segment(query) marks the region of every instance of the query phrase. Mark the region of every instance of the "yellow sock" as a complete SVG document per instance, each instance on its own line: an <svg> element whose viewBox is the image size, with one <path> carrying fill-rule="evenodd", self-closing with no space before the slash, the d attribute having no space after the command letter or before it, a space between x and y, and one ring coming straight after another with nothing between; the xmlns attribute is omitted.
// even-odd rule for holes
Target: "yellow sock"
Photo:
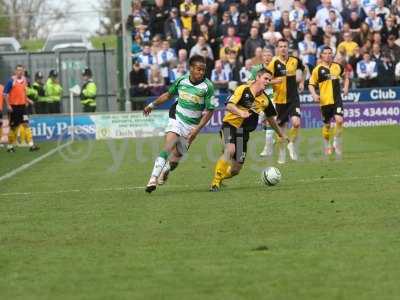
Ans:
<svg viewBox="0 0 400 300"><path fill-rule="evenodd" d="M222 158L220 158L217 162L215 168L215 172L214 177L212 183L212 185L216 185L218 186L221 184L222 180L227 178L231 177L231 173L230 170L231 168L230 163Z"/></svg>
<svg viewBox="0 0 400 300"><path fill-rule="evenodd" d="M294 142L297 138L299 130L299 128L292 127L289 132L289 137L290 141Z"/></svg>
<svg viewBox="0 0 400 300"><path fill-rule="evenodd" d="M322 135L325 140L329 141L330 139L330 125L324 124L322 128Z"/></svg>
<svg viewBox="0 0 400 300"><path fill-rule="evenodd" d="M32 132L30 128L26 123L24 126L23 124L24 132L24 139L26 143L30 146L34 145L33 144L33 141Z"/></svg>
<svg viewBox="0 0 400 300"><path fill-rule="evenodd" d="M25 141L25 128L23 124L21 124L20 126L19 124L18 130L19 136L19 140L20 144L24 143Z"/></svg>
<svg viewBox="0 0 400 300"><path fill-rule="evenodd" d="M13 127L15 128L10 128L9 135L8 137L9 145L15 145L16 143L18 127Z"/></svg>
<svg viewBox="0 0 400 300"><path fill-rule="evenodd" d="M334 128L334 136L339 137L340 137L343 131L343 127L342 124L338 125L340 124L336 124L336 126Z"/></svg>

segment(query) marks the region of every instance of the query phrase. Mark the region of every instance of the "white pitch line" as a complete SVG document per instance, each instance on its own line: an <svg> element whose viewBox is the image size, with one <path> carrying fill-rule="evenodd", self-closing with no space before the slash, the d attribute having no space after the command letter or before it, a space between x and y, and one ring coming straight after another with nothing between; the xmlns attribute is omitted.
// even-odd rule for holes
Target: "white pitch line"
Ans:
<svg viewBox="0 0 400 300"><path fill-rule="evenodd" d="M23 171L27 169L45 159L69 145L73 142L67 142L67 143L49 151L48 152L25 164L12 171L1 176L0 177L0 182L10 178Z"/></svg>
<svg viewBox="0 0 400 300"><path fill-rule="evenodd" d="M32 192L20 192L4 193L0 193L0 197L21 196L41 195L52 194L78 193L94 193L112 191L121 191L140 190L144 190L146 186L127 186L125 187L118 187L102 188L85 190L75 189L54 191ZM294 182L302 182L300 183L309 182L337 181L363 180L366 179L374 179L394 177L400 177L400 174L391 174L389 175L379 175L371 176L339 177L316 178L312 179L304 179L294 180ZM192 185L167 185L162 187L162 189L169 188L188 188ZM231 186L236 186L238 185L232 184Z"/></svg>

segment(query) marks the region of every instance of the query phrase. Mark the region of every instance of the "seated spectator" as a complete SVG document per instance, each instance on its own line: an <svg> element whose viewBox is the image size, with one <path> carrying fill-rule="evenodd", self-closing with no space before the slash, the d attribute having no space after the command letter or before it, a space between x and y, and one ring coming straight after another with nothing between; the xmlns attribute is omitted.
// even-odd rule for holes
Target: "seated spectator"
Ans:
<svg viewBox="0 0 400 300"><path fill-rule="evenodd" d="M174 7L173 7L170 12L170 16L167 20L164 26L164 33L167 40L170 41L171 45L175 46L177 42L178 39L182 37L182 32L183 26L181 20L178 15L178 9Z"/></svg>
<svg viewBox="0 0 400 300"><path fill-rule="evenodd" d="M140 65L140 67L144 69L146 72L147 75L151 66L155 64L156 64L156 57L152 54L151 49L149 44L144 44L142 53L138 55L137 61Z"/></svg>
<svg viewBox="0 0 400 300"><path fill-rule="evenodd" d="M255 1L251 0L240 0L239 3L238 9L241 15L244 14L246 14L249 20L252 20L256 18L257 14L256 15L255 5ZM240 25L239 26L240 28Z"/></svg>
<svg viewBox="0 0 400 300"><path fill-rule="evenodd" d="M132 70L131 70L129 75L130 77L130 96L133 97L143 96L147 96L151 93L150 92L147 82L147 78L145 70L140 66L139 62L135 62L132 66Z"/></svg>
<svg viewBox="0 0 400 300"><path fill-rule="evenodd" d="M239 23L239 17L240 13L238 9L238 5L235 3L230 3L229 6L229 12L231 21L234 26L237 27Z"/></svg>
<svg viewBox="0 0 400 300"><path fill-rule="evenodd" d="M371 53L371 59L376 61L378 64L382 57L381 47L378 43L374 43L372 46Z"/></svg>
<svg viewBox="0 0 400 300"><path fill-rule="evenodd" d="M366 16L359 2L361 2L358 0L350 0L350 4L343 9L342 13L343 19L346 22L350 22L351 24L350 20L352 19L351 15L353 14L359 18L361 22L365 19Z"/></svg>
<svg viewBox="0 0 400 300"><path fill-rule="evenodd" d="M208 49L208 56L210 59L214 59L214 58L212 50L210 46L206 41L205 37L201 36L199 36L197 40L197 43L191 48L190 52L189 57L191 57L194 55L201 55L201 49L205 47Z"/></svg>
<svg viewBox="0 0 400 300"><path fill-rule="evenodd" d="M287 27L282 30L283 38L287 40L288 42L288 49L290 50L294 50L298 49L298 43L297 41L293 39L290 29L290 28Z"/></svg>
<svg viewBox="0 0 400 300"><path fill-rule="evenodd" d="M225 11L222 16L222 20L220 24L218 26L217 32L217 36L221 41L225 35L226 36L227 36L228 28L231 26L233 26L233 24L230 18L229 12Z"/></svg>
<svg viewBox="0 0 400 300"><path fill-rule="evenodd" d="M288 11L283 11L282 14L281 18L276 22L276 29L277 31L282 32L284 28L288 28L290 26L289 13Z"/></svg>
<svg viewBox="0 0 400 300"><path fill-rule="evenodd" d="M179 52L180 49L184 49L188 52L186 53L190 53L191 48L195 45L195 40L191 37L190 32L187 28L183 28L182 30L182 34L181 38L178 39L176 43L176 48Z"/></svg>
<svg viewBox="0 0 400 300"><path fill-rule="evenodd" d="M316 64L316 57L317 47L316 43L312 41L311 34L310 32L309 32L305 34L304 39L303 41L299 43L298 47L300 55L300 59L301 59L304 65L307 65L310 71L310 73Z"/></svg>
<svg viewBox="0 0 400 300"><path fill-rule="evenodd" d="M377 80L378 75L377 68L377 63L370 58L370 54L367 52L363 54L363 60L357 63L357 67L356 72L357 72L357 76L359 79L359 86L357 87L364 88L371 88L377 85Z"/></svg>
<svg viewBox="0 0 400 300"><path fill-rule="evenodd" d="M375 10L376 6L376 0L362 0L362 5L361 5L364 12L365 16L369 16L369 12L372 10Z"/></svg>
<svg viewBox="0 0 400 300"><path fill-rule="evenodd" d="M189 30L190 32L192 29L193 21L193 17L196 15L197 11L197 5L192 2L194 1L190 0L185 0L180 4L179 9L182 23L183 27Z"/></svg>
<svg viewBox="0 0 400 300"><path fill-rule="evenodd" d="M396 62L400 60L400 48L399 46L395 44L396 37L394 35L390 35L387 40L387 43L383 46L382 51L384 54L384 56L386 56L390 58L393 62Z"/></svg>
<svg viewBox="0 0 400 300"><path fill-rule="evenodd" d="M139 35L143 43L149 43L150 41L151 34L149 30L147 29L147 25L143 24L137 26L137 35Z"/></svg>
<svg viewBox="0 0 400 300"><path fill-rule="evenodd" d="M331 25L327 25L325 28L324 35L326 35L330 37L331 44L333 48L336 48L337 43L340 37L340 34L338 33L333 33L332 27ZM323 41L323 37L322 35L322 39ZM349 33L351 33L350 30ZM344 33L345 32L341 33L344 34Z"/></svg>
<svg viewBox="0 0 400 300"><path fill-rule="evenodd" d="M263 49L261 47L257 47L255 51L255 53L253 57L251 58L251 62L253 66L264 63L263 53Z"/></svg>
<svg viewBox="0 0 400 300"><path fill-rule="evenodd" d="M383 22L381 18L377 16L374 9L371 9L369 12L368 16L365 20L365 21L369 26L370 30L378 32L383 28Z"/></svg>
<svg viewBox="0 0 400 300"><path fill-rule="evenodd" d="M237 36L239 36L241 40L241 43L245 43L246 40L250 34L251 28L252 28L247 13L241 13L240 15L238 28L237 32ZM244 0L247 1L249 0Z"/></svg>
<svg viewBox="0 0 400 300"><path fill-rule="evenodd" d="M311 34L312 38L312 40L316 43L317 47L321 45L323 42L323 37L324 31L320 28L318 27L316 23L312 23L310 24L310 28L309 30Z"/></svg>
<svg viewBox="0 0 400 300"><path fill-rule="evenodd" d="M338 20L342 21L342 17L339 12L336 8L332 6L332 2L329 0L327 0L322 2L322 6L321 7L317 12L315 16L315 21L318 27L321 29L325 26L327 21L329 21L330 15L333 12L336 16Z"/></svg>
<svg viewBox="0 0 400 300"><path fill-rule="evenodd" d="M332 29L332 31L334 34L338 34L342 31L343 25L343 23L341 19L336 15L336 11L335 10L331 10L330 12L329 10L329 15L328 19L325 20L325 26L324 24L323 29L324 31L327 25L331 25Z"/></svg>
<svg viewBox="0 0 400 300"><path fill-rule="evenodd" d="M130 15L128 17L126 22L126 26L127 30L131 32L133 37L136 35L137 26L140 25L148 25L149 21L149 15L146 9L142 7L142 4L140 0L136 0L138 1L132 1L131 9L132 11Z"/></svg>
<svg viewBox="0 0 400 300"><path fill-rule="evenodd" d="M211 74L214 67L214 60L209 57L209 51L207 47L203 47L201 50L201 56L203 56L206 62L206 67L205 76L210 79L211 78Z"/></svg>
<svg viewBox="0 0 400 300"><path fill-rule="evenodd" d="M179 64L183 65L185 72L189 71L188 60L188 51L187 53L186 49L181 49L178 51L178 55L177 64Z"/></svg>
<svg viewBox="0 0 400 300"><path fill-rule="evenodd" d="M217 60L216 62L215 60L215 66L211 74L211 78L210 78L214 85L216 90L216 94L220 94L227 93L228 91L228 84L231 78L231 74L228 73L223 67L222 61L221 60Z"/></svg>
<svg viewBox="0 0 400 300"><path fill-rule="evenodd" d="M363 56L359 47L357 47L354 51L354 55L349 58L348 63L349 64L351 65L353 72L353 78L357 80L353 80L355 84L355 82L358 80L357 71L356 73L357 67L357 63L363 60Z"/></svg>
<svg viewBox="0 0 400 300"><path fill-rule="evenodd" d="M369 29L369 25L367 23L363 22L361 24L359 33L357 34L355 38L355 42L361 47L363 47L368 41L372 39L372 34Z"/></svg>
<svg viewBox="0 0 400 300"><path fill-rule="evenodd" d="M204 26L208 27L207 20L202 12L198 12L195 17L195 21L193 23L191 33L193 38L196 39L197 39L198 36L202 35L201 29L201 25L206 25Z"/></svg>
<svg viewBox="0 0 400 300"><path fill-rule="evenodd" d="M172 68L170 71L169 76L170 85L171 84L177 79L185 74L186 74L186 70L184 65L182 64L178 64L176 68Z"/></svg>
<svg viewBox="0 0 400 300"><path fill-rule="evenodd" d="M169 12L168 7L164 0L155 0L155 5L151 10L149 14L150 15L149 26L150 31L153 36L155 35L159 35L162 37L164 34L164 26L165 22L169 16Z"/></svg>
<svg viewBox="0 0 400 300"><path fill-rule="evenodd" d="M382 56L382 58L380 62L379 60L378 67L378 86L384 87L391 86L395 86L395 67L393 63L390 58L390 57L386 56Z"/></svg>
<svg viewBox="0 0 400 300"><path fill-rule="evenodd" d="M395 15L396 23L399 24L400 24L400 0L394 0L392 3L391 8L391 12L394 17Z"/></svg>
<svg viewBox="0 0 400 300"><path fill-rule="evenodd" d="M357 12L353 11L352 13L351 11L350 19L347 21L350 27L350 32L351 30L352 34L356 34L361 31L360 30L361 24L362 22Z"/></svg>
<svg viewBox="0 0 400 300"><path fill-rule="evenodd" d="M162 36L159 34L157 34L153 36L151 43L151 47L152 51L155 55L157 53L161 50L162 44Z"/></svg>
<svg viewBox="0 0 400 300"><path fill-rule="evenodd" d="M246 59L245 61L245 65L240 69L239 74L239 83L242 84L247 83L249 80L251 76L251 70L252 68L251 59Z"/></svg>
<svg viewBox="0 0 400 300"><path fill-rule="evenodd" d="M142 45L143 43L141 38L139 34L137 33L135 36L134 41L132 41L131 51L132 55L132 59L135 60L137 59L142 52Z"/></svg>
<svg viewBox="0 0 400 300"><path fill-rule="evenodd" d="M229 42L230 44L232 39L234 43L240 50L241 46L241 41L240 37L236 35L236 30L234 26L229 26L227 31L227 35L223 37L222 43L223 41L223 45L225 48L228 44Z"/></svg>
<svg viewBox="0 0 400 300"><path fill-rule="evenodd" d="M244 59L248 59L254 56L255 50L257 47L261 47L261 49L264 45L264 40L259 36L259 32L257 27L252 27L250 31L250 35L246 41L244 47Z"/></svg>
<svg viewBox="0 0 400 300"><path fill-rule="evenodd" d="M163 77L159 68L157 65L153 65L150 70L148 78L148 85L150 89L150 94L153 96L158 96L165 92L167 88Z"/></svg>
<svg viewBox="0 0 400 300"><path fill-rule="evenodd" d="M270 22L267 28L269 29L265 32L262 35L265 42L265 43L269 43L271 45L275 45L275 42L280 39L282 38L282 34L279 32L275 30L275 26L273 22Z"/></svg>
<svg viewBox="0 0 400 300"><path fill-rule="evenodd" d="M294 41L299 42L304 39L304 34L300 31L298 30L297 25L298 25L296 21L292 21L290 24L290 29L291 35Z"/></svg>
<svg viewBox="0 0 400 300"><path fill-rule="evenodd" d="M294 3L294 9L289 12L289 18L290 22L294 21L299 22L303 20L305 20L304 19L306 12L302 6L300 0L295 0Z"/></svg>
<svg viewBox="0 0 400 300"><path fill-rule="evenodd" d="M393 35L395 38L396 40L399 36L399 30L398 25L395 24L395 19L392 15L385 20L385 24L381 31L381 34L383 41L387 41L390 35Z"/></svg>
<svg viewBox="0 0 400 300"><path fill-rule="evenodd" d="M256 14L259 16L268 10L269 6L268 4L268 0L261 0L261 1L256 3L255 8Z"/></svg>
<svg viewBox="0 0 400 300"><path fill-rule="evenodd" d="M390 13L390 9L387 7L385 7L385 1L383 0L376 0L377 4L376 2L377 5L374 11L375 11L376 16L380 18L384 22L388 17L389 19Z"/></svg>
<svg viewBox="0 0 400 300"><path fill-rule="evenodd" d="M220 59L225 60L227 55L228 55L230 51L233 51L237 53L240 51L240 48L235 44L233 39L232 38L228 38L227 41L227 45L221 48L220 47L219 57Z"/></svg>
<svg viewBox="0 0 400 300"><path fill-rule="evenodd" d="M164 78L165 84L168 85L169 83L168 74L169 76L169 70L176 62L177 58L175 52L171 47L170 49L170 45L169 41L166 40L162 42L162 46L161 50L157 53L157 65L159 66L161 74Z"/></svg>
<svg viewBox="0 0 400 300"><path fill-rule="evenodd" d="M230 77L230 81L235 81L236 83L239 82L239 72L242 66L241 61L238 56L238 52L237 51L232 49L228 49L227 55L226 55L224 61L223 59L224 67L225 69L230 72L231 76Z"/></svg>
<svg viewBox="0 0 400 300"><path fill-rule="evenodd" d="M354 55L354 49L358 47L359 47L357 43L353 41L352 34L348 32L346 34L345 32L343 36L344 40L338 45L337 49L337 53L338 52L345 56L348 61L348 58Z"/></svg>
<svg viewBox="0 0 400 300"><path fill-rule="evenodd" d="M200 35L206 38L206 41L210 46L214 53L216 52L219 46L219 43L217 43L217 40L215 35L213 31L212 33L209 28L206 24L202 24L200 27Z"/></svg>
<svg viewBox="0 0 400 300"><path fill-rule="evenodd" d="M259 19L260 23L271 22L276 26L279 25L279 21L281 18L281 12L275 8L274 1L269 0L267 4L267 10L266 10L262 13L261 14Z"/></svg>

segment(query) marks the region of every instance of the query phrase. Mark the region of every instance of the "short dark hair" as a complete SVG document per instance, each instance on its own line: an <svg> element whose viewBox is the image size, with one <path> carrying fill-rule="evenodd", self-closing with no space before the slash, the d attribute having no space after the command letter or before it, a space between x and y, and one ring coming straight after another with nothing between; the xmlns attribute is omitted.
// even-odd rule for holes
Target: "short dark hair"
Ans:
<svg viewBox="0 0 400 300"><path fill-rule="evenodd" d="M283 38L282 38L277 41L277 45L282 42L287 43L288 45L288 40Z"/></svg>
<svg viewBox="0 0 400 300"><path fill-rule="evenodd" d="M257 69L256 76L262 75L266 73L270 74L271 76L273 75L271 71L264 67L261 67L258 71Z"/></svg>
<svg viewBox="0 0 400 300"><path fill-rule="evenodd" d="M21 64L17 64L15 68L16 69L20 68L24 68L25 67Z"/></svg>
<svg viewBox="0 0 400 300"><path fill-rule="evenodd" d="M203 56L197 55L193 55L189 60L189 65L192 66L196 63L199 63L206 64L205 58Z"/></svg>

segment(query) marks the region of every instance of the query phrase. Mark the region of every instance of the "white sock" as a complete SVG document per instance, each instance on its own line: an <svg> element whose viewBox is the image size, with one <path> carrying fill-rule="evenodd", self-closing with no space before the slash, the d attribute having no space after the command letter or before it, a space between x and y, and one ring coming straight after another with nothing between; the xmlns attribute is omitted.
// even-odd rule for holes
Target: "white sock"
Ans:
<svg viewBox="0 0 400 300"><path fill-rule="evenodd" d="M157 157L157 159L155 161L153 169L151 176L154 177L158 178L160 176L161 172L166 164L166 160L165 159L161 157Z"/></svg>
<svg viewBox="0 0 400 300"><path fill-rule="evenodd" d="M274 131L272 130L266 130L266 142L265 146L268 147L266 148L273 147L274 139Z"/></svg>

